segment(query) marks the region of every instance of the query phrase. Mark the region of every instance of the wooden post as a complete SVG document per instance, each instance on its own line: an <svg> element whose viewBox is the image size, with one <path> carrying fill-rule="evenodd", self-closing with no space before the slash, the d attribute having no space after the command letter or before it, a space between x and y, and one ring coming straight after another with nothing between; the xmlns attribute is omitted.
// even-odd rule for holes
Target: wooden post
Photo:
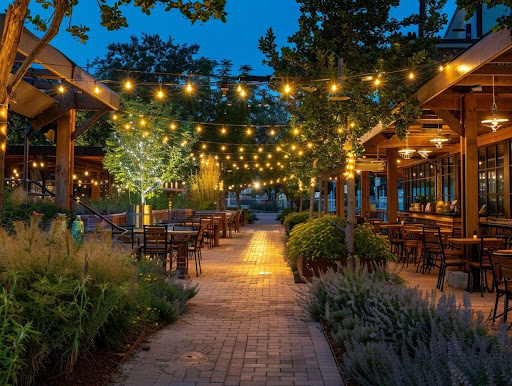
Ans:
<svg viewBox="0 0 512 386"><path fill-rule="evenodd" d="M324 182L324 213L326 214L330 213L328 212L329 196L329 184L327 178Z"/></svg>
<svg viewBox="0 0 512 386"><path fill-rule="evenodd" d="M355 182L355 178L347 178L347 199L348 197L347 206L347 224L345 237L346 239L346 247L348 253L354 253L354 230L356 223L356 217L355 213L356 209L356 201Z"/></svg>
<svg viewBox="0 0 512 386"><path fill-rule="evenodd" d="M388 148L387 151L387 221L390 223L394 223L397 221L398 209L398 177L397 168L398 150L395 148Z"/></svg>
<svg viewBox="0 0 512 386"><path fill-rule="evenodd" d="M503 179L505 182L510 181L510 169L507 165L511 165L511 157L510 146L508 146L508 142L505 142L504 147L504 172ZM506 199L511 195L510 183L504 183L504 198L505 196L504 205L504 212L505 218L511 218L511 206L510 199Z"/></svg>
<svg viewBox="0 0 512 386"><path fill-rule="evenodd" d="M479 220L478 215L479 210L478 205L478 156L477 133L478 124L477 107L476 98L472 95L465 95L463 103L463 114L464 120L463 124L464 130L461 140L462 180L462 225L464 237L471 237L474 233L478 231Z"/></svg>
<svg viewBox="0 0 512 386"><path fill-rule="evenodd" d="M361 174L361 185L360 183L361 189L361 216L364 217L370 216L370 171L362 171Z"/></svg>
<svg viewBox="0 0 512 386"><path fill-rule="evenodd" d="M72 210L72 202L70 197L73 192L73 180L74 158L74 141L70 140L75 124L75 111L70 109L69 113L57 119L56 148L55 186L55 202L57 207L70 211Z"/></svg>

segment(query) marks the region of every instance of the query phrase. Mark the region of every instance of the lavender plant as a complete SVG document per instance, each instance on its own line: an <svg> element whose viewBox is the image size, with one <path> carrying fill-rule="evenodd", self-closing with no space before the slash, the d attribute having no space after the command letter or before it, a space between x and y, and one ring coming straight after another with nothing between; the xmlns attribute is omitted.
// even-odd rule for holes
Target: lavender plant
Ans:
<svg viewBox="0 0 512 386"><path fill-rule="evenodd" d="M329 323L335 345L343 350L342 362L345 375L362 385L386 384L400 385L493 384L510 384L512 380L512 351L505 327L495 334L489 333L483 323L483 315L474 313L470 306L469 297L464 298L464 304L458 305L454 297L444 294L436 300L435 292L424 294L418 290L394 283L393 277L380 273L369 275L363 268L345 267L338 273L330 272L312 283L303 304L314 319L326 318Z"/></svg>

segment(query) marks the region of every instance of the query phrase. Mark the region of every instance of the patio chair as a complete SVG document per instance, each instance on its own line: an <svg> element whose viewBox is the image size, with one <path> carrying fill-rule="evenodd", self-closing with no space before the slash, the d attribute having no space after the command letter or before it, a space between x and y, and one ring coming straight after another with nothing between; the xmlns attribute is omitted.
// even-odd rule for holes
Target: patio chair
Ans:
<svg viewBox="0 0 512 386"><path fill-rule="evenodd" d="M497 317L503 315L504 322L506 323L508 314L511 308L509 308L509 300L512 299L512 255L508 254L501 254L494 251L489 251L489 258L492 267L493 285L496 291L496 296L495 305L493 313L493 321L495 321ZM497 310L500 297L504 297L504 306L503 313L497 316Z"/></svg>
<svg viewBox="0 0 512 386"><path fill-rule="evenodd" d="M202 274L201 265L202 255L201 250L201 246L205 230L205 227L201 227L197 235L191 237L191 242L188 247L188 251L189 259L192 255L195 261L196 271L196 276L197 278L201 272ZM198 263L199 265L199 272L198 269Z"/></svg>
<svg viewBox="0 0 512 386"><path fill-rule="evenodd" d="M466 264L466 260L458 257L458 256L449 255L445 253L442 236L440 231L438 227L436 231L429 235L424 231L424 239L431 236L432 243L437 242L438 244L437 249L440 250L440 257L439 272L437 288L439 288L441 292L443 291L445 278L448 268L459 268L462 270ZM434 246L432 244L426 248L431 248ZM430 267L435 266L431 260L432 266Z"/></svg>
<svg viewBox="0 0 512 386"><path fill-rule="evenodd" d="M483 297L484 280L485 282L485 286L488 292L490 292L488 284L487 272L492 270L492 266L489 257L489 252L505 248L506 239L500 239L499 241L489 240L485 240L491 236L484 236L482 235L480 239L478 261L473 261L469 262L470 271L469 272L469 289L472 293L474 279L474 275L478 273L480 281L480 287L481 297Z"/></svg>
<svg viewBox="0 0 512 386"><path fill-rule="evenodd" d="M232 227L234 227L236 228L235 222L236 218L236 213L234 212L232 212L228 214L227 223L229 238L232 238Z"/></svg>
<svg viewBox="0 0 512 386"><path fill-rule="evenodd" d="M404 227L399 228L402 236L403 243L403 247L402 251L403 253L403 264L408 265L410 261L416 264L421 244L421 235L416 233L412 233L408 232L407 226L402 226Z"/></svg>
<svg viewBox="0 0 512 386"><path fill-rule="evenodd" d="M399 263L402 257L403 251L403 241L402 236L400 230L400 228L396 227L392 227L388 228L388 240L389 238L391 252L396 254L398 257L398 259Z"/></svg>
<svg viewBox="0 0 512 386"><path fill-rule="evenodd" d="M144 235L143 240L142 253L146 255L155 256L164 256L164 264L168 262L170 263L170 268L172 268L172 244L168 230L167 226L152 226L144 225L143 232Z"/></svg>
<svg viewBox="0 0 512 386"><path fill-rule="evenodd" d="M439 227L424 227L422 233L422 253L418 259L416 272L420 271L422 273L430 272L433 267L441 268L442 256L445 250L442 241ZM439 283L439 276L438 278L438 285Z"/></svg>

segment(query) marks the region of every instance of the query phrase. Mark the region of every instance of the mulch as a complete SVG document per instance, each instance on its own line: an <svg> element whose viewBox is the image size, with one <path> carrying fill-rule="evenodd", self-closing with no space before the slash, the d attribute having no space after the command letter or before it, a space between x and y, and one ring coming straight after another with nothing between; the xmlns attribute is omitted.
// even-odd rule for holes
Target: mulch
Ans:
<svg viewBox="0 0 512 386"><path fill-rule="evenodd" d="M145 332L145 338L155 331L153 322L148 324L134 327L126 331L119 345L115 347L98 347L93 349L88 355L80 357L73 369L72 373L64 375L60 374L60 369L55 369L47 368L46 371L37 378L35 384L44 386L49 385L64 386L73 385L102 386L108 381L120 363L131 350L134 345Z"/></svg>

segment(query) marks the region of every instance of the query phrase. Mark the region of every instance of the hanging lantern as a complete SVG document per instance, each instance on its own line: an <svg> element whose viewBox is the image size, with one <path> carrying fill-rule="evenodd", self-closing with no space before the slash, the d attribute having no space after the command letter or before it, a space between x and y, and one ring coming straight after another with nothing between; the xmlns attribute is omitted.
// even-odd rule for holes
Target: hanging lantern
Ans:
<svg viewBox="0 0 512 386"><path fill-rule="evenodd" d="M442 129L440 124L438 122L438 135L434 138L429 141L434 144L435 144L436 148L440 149L442 148L444 143L449 141L449 139L443 136L442 133Z"/></svg>
<svg viewBox="0 0 512 386"><path fill-rule="evenodd" d="M418 153L423 159L428 159L429 155L432 151L430 150L419 150Z"/></svg>
<svg viewBox="0 0 512 386"><path fill-rule="evenodd" d="M491 117L487 119L480 121L483 125L491 128L492 132L496 132L502 125L501 124L505 122L508 122L510 120L508 118L500 117L498 111L496 100L495 87L495 83L494 74L492 78L493 80L493 102L491 110Z"/></svg>
<svg viewBox="0 0 512 386"><path fill-rule="evenodd" d="M416 150L409 148L408 141L408 136L407 134L406 141L406 147L402 149L398 150L400 157L407 160L412 158L412 157L416 151Z"/></svg>

